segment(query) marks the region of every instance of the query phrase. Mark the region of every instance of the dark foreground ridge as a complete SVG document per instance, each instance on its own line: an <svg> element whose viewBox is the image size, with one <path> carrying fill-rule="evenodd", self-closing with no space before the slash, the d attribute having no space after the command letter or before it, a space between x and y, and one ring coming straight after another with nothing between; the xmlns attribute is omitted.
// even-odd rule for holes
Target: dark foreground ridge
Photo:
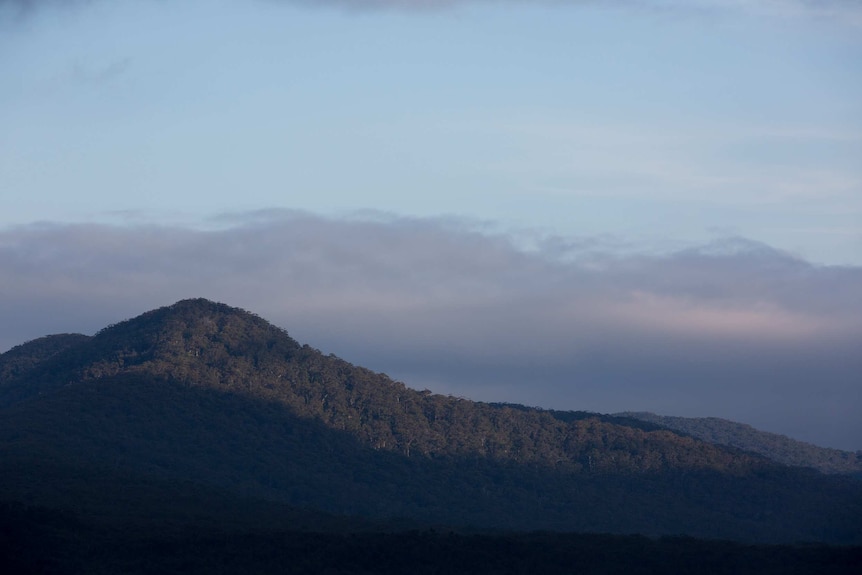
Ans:
<svg viewBox="0 0 862 575"><path fill-rule="evenodd" d="M142 529L121 531L85 525L64 514L20 506L0 505L0 532L7 551L13 549L15 553L0 554L6 573L50 573L54 575L179 573L202 574L236 573L317 575L322 573L369 575L435 574L458 575L556 575L567 573L635 575L665 573L684 573L740 575L833 575L856 574L862 561L862 547L830 547L822 545L765 546L677 537L650 539L643 536L545 533L515 534L482 534L431 530L390 530L339 532L217 530L204 528L164 531Z"/></svg>
<svg viewBox="0 0 862 575"><path fill-rule="evenodd" d="M325 533L414 529L436 524L439 529L628 533L788 544L803 541L837 544L862 544L862 483L855 479L777 464L755 454L712 444L639 419L474 402L410 389L403 384L296 342L284 331L247 312L205 300L186 300L103 329L94 336L64 335L33 340L0 356L0 500L68 515L97 531L121 526L125 532L177 529L176 537L191 545L186 529L207 528L236 534L255 529L274 535L300 529ZM642 543L656 552L663 543Z"/></svg>

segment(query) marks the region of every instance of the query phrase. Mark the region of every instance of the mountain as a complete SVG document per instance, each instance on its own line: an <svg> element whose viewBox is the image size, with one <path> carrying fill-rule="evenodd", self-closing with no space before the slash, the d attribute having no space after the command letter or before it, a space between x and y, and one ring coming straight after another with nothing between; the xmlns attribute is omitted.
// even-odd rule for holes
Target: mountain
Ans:
<svg viewBox="0 0 862 575"><path fill-rule="evenodd" d="M40 338L14 348L0 356L0 382L9 381L30 370L39 363L77 344L87 341L89 337L82 334L59 334Z"/></svg>
<svg viewBox="0 0 862 575"><path fill-rule="evenodd" d="M715 417L693 418L662 416L648 412L623 412L615 415L622 417L633 418L679 432L713 444L730 446L760 455L784 465L813 468L823 473L838 474L853 474L862 476L862 450L856 453L818 446L793 439L783 435L761 431L749 425Z"/></svg>
<svg viewBox="0 0 862 575"><path fill-rule="evenodd" d="M416 524L467 526L484 529L584 531L656 535L673 534L763 542L818 541L840 543L862 543L862 483L775 464L757 455L709 443L631 418L482 403L408 389L404 384L296 342L283 330L250 313L206 300L185 300L106 328L91 337L68 335L33 340L0 356L0 499L68 511L101 523L163 521L250 524L241 501L256 509L268 505L319 515L297 522L314 523L323 514Z"/></svg>

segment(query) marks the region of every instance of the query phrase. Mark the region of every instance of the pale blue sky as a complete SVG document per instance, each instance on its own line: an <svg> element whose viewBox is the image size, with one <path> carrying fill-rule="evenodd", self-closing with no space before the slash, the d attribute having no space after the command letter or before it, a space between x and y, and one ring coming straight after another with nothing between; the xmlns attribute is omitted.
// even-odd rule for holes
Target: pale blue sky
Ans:
<svg viewBox="0 0 862 575"><path fill-rule="evenodd" d="M823 263L862 264L862 40L860 10L837 1L818 11L805 2L620 2L607 9L590 2L452 2L447 6L411 10L409 2L297 2L269 0L94 1L73 9L49 7L14 16L16 2L0 2L0 226L41 220L102 221L133 212L148 221L198 222L218 213L278 207L332 214L367 208L417 217L450 214L492 221L503 228L529 228L569 235L610 234L644 242L645 247L698 243L725 235L742 235Z"/></svg>

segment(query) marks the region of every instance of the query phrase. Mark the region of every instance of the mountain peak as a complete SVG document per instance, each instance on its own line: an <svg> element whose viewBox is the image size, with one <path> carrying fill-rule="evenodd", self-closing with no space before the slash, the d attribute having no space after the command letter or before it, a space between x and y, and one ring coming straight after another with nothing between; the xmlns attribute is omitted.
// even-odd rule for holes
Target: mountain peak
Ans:
<svg viewBox="0 0 862 575"><path fill-rule="evenodd" d="M106 327L98 333L114 331L118 328L141 324L152 324L176 321L188 322L218 316L230 315L243 316L249 318L258 318L253 314L240 308L232 307L226 304L202 298L192 298L179 301L171 305L158 308L144 313L140 315Z"/></svg>
<svg viewBox="0 0 862 575"><path fill-rule="evenodd" d="M202 298L181 300L169 306L159 308L105 328L97 333L97 337L106 340L127 340L131 337L136 341L122 341L127 345L132 344L137 347L162 346L178 339L197 339L198 343L202 343L201 337L217 340L223 337L229 337L233 340L258 338L287 337L286 332L252 313L236 307Z"/></svg>
<svg viewBox="0 0 862 575"><path fill-rule="evenodd" d="M177 301L177 302L164 308L176 311L182 310L199 311L217 311L221 312L232 311L250 313L240 308L233 307L223 303L200 297L198 298L189 298Z"/></svg>
<svg viewBox="0 0 862 575"><path fill-rule="evenodd" d="M85 382L129 372L144 373L189 384L219 387L229 386L238 378L225 374L243 372L243 379L251 379L255 368L267 357L276 363L292 356L301 346L282 329L247 311L201 298L180 300L172 305L159 308L106 327L81 343L29 364L27 370L17 369L14 379L4 381L0 393L0 403L12 403L55 390L74 382Z"/></svg>

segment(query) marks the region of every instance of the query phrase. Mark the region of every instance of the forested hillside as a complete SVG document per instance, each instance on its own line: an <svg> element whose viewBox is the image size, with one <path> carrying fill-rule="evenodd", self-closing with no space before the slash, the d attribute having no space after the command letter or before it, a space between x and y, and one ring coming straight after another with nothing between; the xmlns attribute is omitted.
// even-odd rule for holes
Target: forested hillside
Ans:
<svg viewBox="0 0 862 575"><path fill-rule="evenodd" d="M225 492L225 500L271 501L328 513L418 524L455 525L522 530L539 529L689 535L764 542L821 541L862 542L862 486L857 481L774 465L763 458L715 445L629 418L480 403L419 391L296 342L286 332L247 312L204 300L186 300L107 328L92 337L66 336L35 340L0 355L0 370L9 375L0 380L0 499L69 510L100 521L152 521L154 515L164 520L244 521L233 503L215 513L200 493Z"/></svg>
<svg viewBox="0 0 862 575"><path fill-rule="evenodd" d="M54 393L70 383L96 382L120 375L154 378L199 389L207 389L279 404L297 416L317 421L332 429L345 431L367 446L412 456L470 455L522 463L529 462L563 466L573 470L649 472L667 469L706 469L743 471L760 462L665 430L648 431L605 421L598 415L567 420L551 412L517 406L493 405L412 390L401 383L299 344L280 329L249 313L203 300L190 300L102 330L95 337L59 336L39 339L5 353L0 369L20 357L26 357L31 369L16 364L16 375L0 382L0 405L10 405L39 394Z"/></svg>
<svg viewBox="0 0 862 575"><path fill-rule="evenodd" d="M38 364L69 348L87 341L90 337L80 334L57 334L43 337L15 347L4 354L0 354L0 384L22 375L31 370Z"/></svg>
<svg viewBox="0 0 862 575"><path fill-rule="evenodd" d="M862 475L862 452L851 452L821 447L792 439L787 436L761 431L745 424L714 417L700 418L693 418L662 416L647 412L626 412L617 415L637 419L681 432L692 437L715 444L731 446L764 456L769 459L786 465L812 468L824 473Z"/></svg>

